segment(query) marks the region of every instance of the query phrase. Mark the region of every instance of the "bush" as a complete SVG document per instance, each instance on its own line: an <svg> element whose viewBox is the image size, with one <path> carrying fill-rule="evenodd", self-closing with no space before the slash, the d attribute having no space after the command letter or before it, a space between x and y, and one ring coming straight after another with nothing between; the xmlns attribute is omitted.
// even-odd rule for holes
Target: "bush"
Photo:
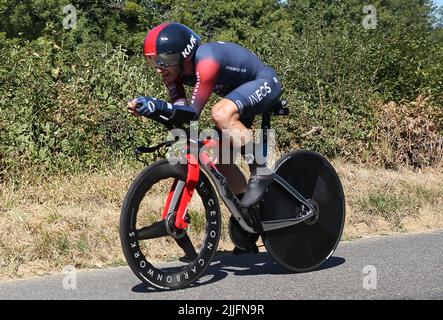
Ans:
<svg viewBox="0 0 443 320"><path fill-rule="evenodd" d="M437 107L429 102L429 98L419 97L417 101L408 103L406 102L399 103L391 102L387 104L379 104L377 107L377 118L379 122L377 135L374 135L375 144L374 149L376 152L372 158L389 168L397 168L402 165L407 165L418 168L429 166L438 166L443 164L443 109Z"/></svg>
<svg viewBox="0 0 443 320"><path fill-rule="evenodd" d="M2 52L2 61L7 67L1 75L2 88L0 104L2 111L0 115L1 140L0 145L2 174L13 175L28 167L40 167L48 172L56 170L76 171L110 165L123 159L128 160L133 148L139 144L146 144L159 139L160 127L152 125L151 121L140 121L129 116L126 111L126 101L138 95L164 91L158 79L154 78L152 73L148 73L144 61L139 57L129 58L122 49L97 48L95 52L82 48L73 52L68 52L49 41L43 40L38 45L34 44L26 49L20 46L13 46Z"/></svg>
<svg viewBox="0 0 443 320"><path fill-rule="evenodd" d="M15 9L13 2L0 1L0 140L0 176L17 177L24 170L35 170L49 175L57 171L74 172L101 168L121 161L132 162L132 150L135 146L157 142L165 136L161 127L148 120L143 121L130 117L126 111L126 101L138 95L149 95L167 99L165 87L155 72L150 72L140 54L146 30L161 22L174 20L190 25L207 40L235 41L249 48L278 72L284 87L283 97L289 100L290 117L273 119L278 141L282 149L304 148L318 151L330 157L338 157L357 162L374 162L391 168L404 164L417 167L441 164L441 151L443 94L443 42L441 24L433 25L431 1L374 1L378 11L379 23L376 30L365 30L361 24L363 18L361 2L356 0L336 1L230 1L222 3L214 0L127 1L121 6L99 1L86 2L72 1L78 10L77 28L69 31L62 28L64 0L44 2L33 0L22 1ZM211 126L210 113L205 109L200 127ZM20 16L34 24L19 24ZM219 98L212 97L208 106Z"/></svg>

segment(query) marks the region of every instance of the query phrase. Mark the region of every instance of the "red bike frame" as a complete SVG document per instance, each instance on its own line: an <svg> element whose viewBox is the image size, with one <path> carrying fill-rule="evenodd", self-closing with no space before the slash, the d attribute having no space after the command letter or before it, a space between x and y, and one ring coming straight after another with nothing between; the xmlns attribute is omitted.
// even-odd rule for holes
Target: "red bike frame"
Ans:
<svg viewBox="0 0 443 320"><path fill-rule="evenodd" d="M187 165L187 176L184 189L181 196L176 215L175 226L179 229L186 229L189 223L186 221L187 209L195 189L200 177L200 165L198 157L191 153L186 153ZM206 150L210 148L218 147L219 141L211 139L212 140L204 140L203 143L204 146L201 151L200 158L203 164L211 166L216 166L211 160ZM168 196L162 218L166 220L173 196L176 191L178 180L175 179Z"/></svg>

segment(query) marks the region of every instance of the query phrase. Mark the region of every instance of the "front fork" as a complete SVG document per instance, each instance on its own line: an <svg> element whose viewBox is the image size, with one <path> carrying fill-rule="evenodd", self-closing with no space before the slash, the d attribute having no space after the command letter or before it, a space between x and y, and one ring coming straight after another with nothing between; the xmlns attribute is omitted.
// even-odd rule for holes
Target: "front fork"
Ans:
<svg viewBox="0 0 443 320"><path fill-rule="evenodd" d="M175 179L168 196L164 211L162 217L164 219L177 208L175 220L175 227L178 229L183 230L187 228L189 224L189 220L187 218L187 209L200 176L200 166L194 154L186 154L187 164L187 177L185 182ZM179 202L178 207L176 206L178 200Z"/></svg>

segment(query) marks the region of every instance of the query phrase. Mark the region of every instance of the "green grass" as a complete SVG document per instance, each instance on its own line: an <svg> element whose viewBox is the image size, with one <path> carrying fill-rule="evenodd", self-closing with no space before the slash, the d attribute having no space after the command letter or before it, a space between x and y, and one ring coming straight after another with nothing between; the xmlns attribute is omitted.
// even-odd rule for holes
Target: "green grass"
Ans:
<svg viewBox="0 0 443 320"><path fill-rule="evenodd" d="M83 253L84 253L90 250L88 242L86 238L83 237L77 241L77 248Z"/></svg>
<svg viewBox="0 0 443 320"><path fill-rule="evenodd" d="M377 192L368 196L368 203L369 207L374 209L377 212L384 217L389 218L391 213L396 212L402 207L401 201L394 195L384 194Z"/></svg>
<svg viewBox="0 0 443 320"><path fill-rule="evenodd" d="M364 214L381 216L382 217L391 224L394 229L400 230L404 228L401 222L401 213L405 206L405 202L397 195L392 193L387 190L374 190L367 195L363 198L359 199L358 203L360 210L362 210Z"/></svg>

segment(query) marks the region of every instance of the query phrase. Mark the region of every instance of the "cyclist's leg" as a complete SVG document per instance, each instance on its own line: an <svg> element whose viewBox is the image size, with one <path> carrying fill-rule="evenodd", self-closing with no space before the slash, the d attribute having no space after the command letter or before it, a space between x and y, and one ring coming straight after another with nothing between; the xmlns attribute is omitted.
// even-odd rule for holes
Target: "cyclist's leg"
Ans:
<svg viewBox="0 0 443 320"><path fill-rule="evenodd" d="M237 197L240 201L242 199L247 189L247 182L245 176L237 164L238 156L230 143L227 147L227 143L220 143L219 148L219 153L217 167L224 176L231 190ZM230 237L235 247L232 251L232 255L236 255L252 253L256 254L260 252L256 243L260 235L244 231L235 218L231 215L228 226ZM255 117L250 117L248 118L241 118L239 119L248 130L252 125ZM217 129L219 138L223 137L222 131ZM224 151L223 147L229 149Z"/></svg>
<svg viewBox="0 0 443 320"><path fill-rule="evenodd" d="M219 155L217 167L219 170L225 177L230 188L234 194L236 194L240 200L242 196L246 191L247 187L247 181L243 173L239 167L236 163L237 157L236 151L232 148L232 144L229 145L229 150L224 150L223 147L227 147L220 142L219 151ZM240 122L247 128L251 127L255 117L250 117L248 118L239 118ZM223 135L222 131L217 128L216 129L221 140Z"/></svg>
<svg viewBox="0 0 443 320"><path fill-rule="evenodd" d="M212 109L212 117L216 124L216 127L225 134L225 133L229 134L229 137L234 148L239 149L244 145L252 141L252 135L249 130L242 122L240 118L240 113L238 108L236 104L230 99L224 98L214 105Z"/></svg>
<svg viewBox="0 0 443 320"><path fill-rule="evenodd" d="M244 84L232 91L223 99L212 107L212 117L216 124L217 128L228 133L231 139L232 144L234 148L238 149L246 145L252 141L252 132L248 129L251 125L253 119L255 115L267 112L274 102L278 99L281 94L282 87L273 69L269 67L263 71L259 78ZM248 118L247 127L245 124Z"/></svg>
<svg viewBox="0 0 443 320"><path fill-rule="evenodd" d="M237 106L238 112L232 111L232 104L224 103L225 118L225 122L220 121L220 123L230 129L236 129L232 135L234 144L234 147L242 146L246 146L246 152L255 160L250 167L251 171L251 176L246 193L241 202L242 207L250 207L259 201L264 194L266 189L273 180L270 170L266 168L266 164L257 162L258 151L262 150L259 146L252 143L252 134L249 135L245 134L246 127L239 121L240 117L251 117L268 111L280 96L281 92L281 85L273 69L268 67L258 79L244 84L227 95L224 100L230 100ZM239 135L240 139L235 137L235 134ZM253 147L248 149L248 143Z"/></svg>

